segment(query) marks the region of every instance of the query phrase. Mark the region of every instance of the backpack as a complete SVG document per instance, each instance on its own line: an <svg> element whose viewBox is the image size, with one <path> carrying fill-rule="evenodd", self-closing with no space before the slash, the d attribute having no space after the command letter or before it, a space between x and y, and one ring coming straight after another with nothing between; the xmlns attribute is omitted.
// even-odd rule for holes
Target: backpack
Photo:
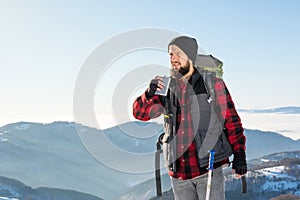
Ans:
<svg viewBox="0 0 300 200"><path fill-rule="evenodd" d="M213 80L215 77L221 79L222 79L223 74L223 70L222 65L223 67L223 62L216 58L211 55L198 54L197 56L194 64L199 71L203 78L205 83L206 89L208 93L208 98L207 100L209 103L216 99L216 94L214 88L214 84Z"/></svg>

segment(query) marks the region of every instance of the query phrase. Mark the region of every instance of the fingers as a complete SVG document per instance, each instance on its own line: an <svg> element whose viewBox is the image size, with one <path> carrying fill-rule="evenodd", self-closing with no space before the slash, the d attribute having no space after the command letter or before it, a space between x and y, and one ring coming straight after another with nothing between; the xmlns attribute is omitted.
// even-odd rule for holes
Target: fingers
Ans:
<svg viewBox="0 0 300 200"><path fill-rule="evenodd" d="M234 177L237 179L239 179L243 176L239 174L235 174Z"/></svg>
<svg viewBox="0 0 300 200"><path fill-rule="evenodd" d="M234 178L239 179L244 175L236 174L236 172L233 168L232 173L234 174Z"/></svg>
<svg viewBox="0 0 300 200"><path fill-rule="evenodd" d="M157 89L159 91L160 91L164 88L162 87L165 87L163 80L163 78L159 76L156 76L155 79L158 80Z"/></svg>

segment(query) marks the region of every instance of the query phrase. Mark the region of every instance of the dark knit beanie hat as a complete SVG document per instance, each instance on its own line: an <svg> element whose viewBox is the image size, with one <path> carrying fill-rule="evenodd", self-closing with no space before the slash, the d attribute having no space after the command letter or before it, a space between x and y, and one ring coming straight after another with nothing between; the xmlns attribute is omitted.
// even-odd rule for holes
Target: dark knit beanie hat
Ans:
<svg viewBox="0 0 300 200"><path fill-rule="evenodd" d="M171 40L168 46L169 49L170 45L175 45L179 47L192 61L194 63L196 59L197 54L198 46L196 39L194 38L189 37L185 36L180 36Z"/></svg>

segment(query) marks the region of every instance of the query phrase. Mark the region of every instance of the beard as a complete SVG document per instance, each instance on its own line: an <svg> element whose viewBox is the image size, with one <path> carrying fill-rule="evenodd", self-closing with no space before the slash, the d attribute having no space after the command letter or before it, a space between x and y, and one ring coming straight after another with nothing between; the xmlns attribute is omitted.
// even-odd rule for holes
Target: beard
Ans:
<svg viewBox="0 0 300 200"><path fill-rule="evenodd" d="M189 72L189 63L188 61L184 64L186 65L181 66L179 70L174 70L176 69L171 68L170 72L171 76L172 77L176 79L177 78L179 78L183 76Z"/></svg>

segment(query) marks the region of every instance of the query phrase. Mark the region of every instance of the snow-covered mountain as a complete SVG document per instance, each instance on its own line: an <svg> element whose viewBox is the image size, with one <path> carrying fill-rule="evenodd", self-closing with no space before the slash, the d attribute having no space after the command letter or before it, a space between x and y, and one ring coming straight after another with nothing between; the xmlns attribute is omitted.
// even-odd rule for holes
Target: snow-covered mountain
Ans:
<svg viewBox="0 0 300 200"><path fill-rule="evenodd" d="M106 199L118 199L121 194L125 194L132 187L155 176L153 172L142 174L137 174L127 173L110 168L93 157L86 149L79 137L76 127L79 127L87 133L92 132L96 134L105 134L112 144L128 152L141 154L151 152L155 152L156 147L155 145L157 138L160 133L162 126L155 123L130 122L119 126L104 130L100 130L73 123L65 122L57 122L46 124L19 122L21 123L10 124L0 128L0 172L1 176L15 179L24 183L29 186L34 188L43 187L69 189L94 195ZM267 154L283 151L288 151L299 150L300 146L300 140L296 141L273 132L265 132L257 130L250 130L246 129L245 133L247 137L247 159L257 158ZM141 127L149 125L154 126L147 132ZM126 133L127 132L144 135L140 138ZM94 141L100 146L105 145L102 141ZM152 163L150 167L154 166L154 157L150 159ZM111 159L115 159L113 153L109 152ZM129 166L134 164L128 161ZM144 163L139 164L142 168ZM168 185L164 188L168 189Z"/></svg>
<svg viewBox="0 0 300 200"><path fill-rule="evenodd" d="M284 152L265 156L258 159L248 161L249 163L249 169L246 177L248 190L246 195L241 193L241 181L233 178L230 167L224 170L225 180L226 198L233 200L267 200L285 194L292 194L298 198L300 198L300 151L293 152ZM163 197L150 197L155 195L155 185L154 178L136 186L123 195L123 199L136 200L170 200L174 198L173 195L172 190L167 190L163 195ZM170 184L170 180L167 174L162 175L162 185L166 188L171 188ZM287 156L284 159L283 156Z"/></svg>
<svg viewBox="0 0 300 200"><path fill-rule="evenodd" d="M74 123L64 122L56 122L49 124L45 124L21 122L20 123L10 124L0 128L0 172L1 176L15 179L24 183L34 188L43 187L69 189L91 194L106 199L113 199L120 194L130 188L132 184L136 184L150 178L153 174L130 174L112 169L94 158L86 149L79 137ZM102 133L101 131L93 128L81 126L87 133L92 132ZM121 137L122 133L116 126L115 131L109 132L116 135L116 138ZM124 140L122 141L129 146L134 145L128 141ZM99 141L100 146L104 144Z"/></svg>
<svg viewBox="0 0 300 200"><path fill-rule="evenodd" d="M276 159L281 157L281 153L277 154L279 155L274 154L261 158L262 163L253 165L252 164L247 175L247 179L248 193L245 195L241 194L238 189L241 183L237 180L233 178L231 174L226 175L226 195L231 199L246 199L267 200L279 196L283 194L292 194L298 196L300 199L300 151L296 151L289 155L291 157L293 153L295 156L294 158L284 158L280 160ZM288 152L284 152L285 155Z"/></svg>

